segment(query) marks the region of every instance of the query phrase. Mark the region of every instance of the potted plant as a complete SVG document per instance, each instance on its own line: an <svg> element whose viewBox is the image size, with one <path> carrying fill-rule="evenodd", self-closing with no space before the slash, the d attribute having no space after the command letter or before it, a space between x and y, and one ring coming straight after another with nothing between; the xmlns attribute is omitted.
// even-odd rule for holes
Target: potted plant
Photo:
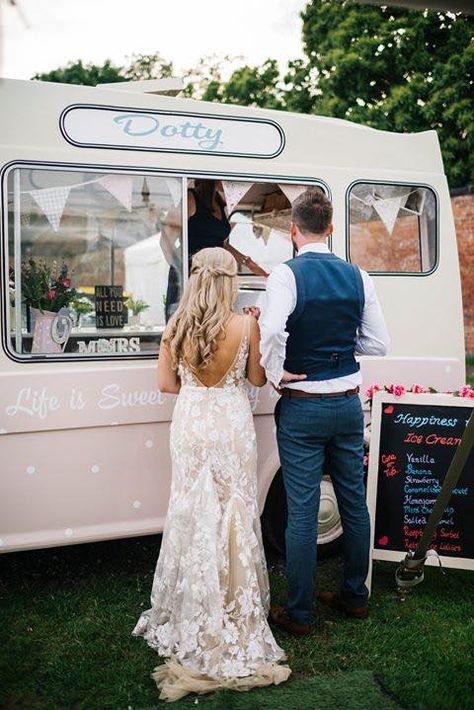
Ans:
<svg viewBox="0 0 474 710"><path fill-rule="evenodd" d="M135 326L140 325L140 314L151 306L141 299L134 299L131 295L125 303L128 309L131 311L132 315L130 319L130 325Z"/></svg>
<svg viewBox="0 0 474 710"><path fill-rule="evenodd" d="M77 317L76 324L77 327L81 327L81 316L85 315L94 311L94 306L86 295L81 295L73 301L72 300L71 307L75 312Z"/></svg>
<svg viewBox="0 0 474 710"><path fill-rule="evenodd" d="M52 353L64 351L72 326L72 321L68 316L58 313L61 309L70 305L77 298L77 292L71 285L71 281L68 277L68 266L63 263L59 269L57 264L54 260L51 268L44 260L37 260L30 258L22 263L22 293L24 301L34 314L35 318L34 335L31 353ZM63 327L60 333L59 327Z"/></svg>

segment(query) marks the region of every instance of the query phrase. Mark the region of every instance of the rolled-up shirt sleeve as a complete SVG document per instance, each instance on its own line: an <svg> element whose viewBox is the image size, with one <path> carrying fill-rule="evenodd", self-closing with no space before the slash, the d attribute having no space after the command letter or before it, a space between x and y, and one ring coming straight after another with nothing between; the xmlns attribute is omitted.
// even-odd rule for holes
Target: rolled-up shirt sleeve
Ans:
<svg viewBox="0 0 474 710"><path fill-rule="evenodd" d="M261 364L265 370L267 378L273 385L278 386L283 376L287 336L286 326L289 315L293 312L296 304L296 286L293 273L287 265L281 264L274 269L269 276L266 285L266 297L259 323L261 334L260 350L261 354Z"/></svg>
<svg viewBox="0 0 474 710"><path fill-rule="evenodd" d="M356 339L356 354L361 355L384 356L388 353L390 343L390 339L385 321L372 278L364 271L360 269L364 287L365 302L361 322Z"/></svg>

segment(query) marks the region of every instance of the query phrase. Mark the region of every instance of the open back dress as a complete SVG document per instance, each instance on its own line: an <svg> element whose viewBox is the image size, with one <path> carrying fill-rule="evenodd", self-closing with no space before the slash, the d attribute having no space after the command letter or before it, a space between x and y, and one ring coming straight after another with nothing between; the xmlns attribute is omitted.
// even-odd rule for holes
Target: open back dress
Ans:
<svg viewBox="0 0 474 710"><path fill-rule="evenodd" d="M233 362L221 380L212 386L205 386L182 361L179 365L181 387L172 418L170 441L172 464L172 479L169 507L151 594L151 608L142 614L132 634L144 637L149 645L168 660L153 672L163 700L176 700L190 692L207 692L221 688L240 690L282 682L288 678L291 669L277 663L285 659L284 652L277 644L267 622L270 600L269 585L262 541L257 500L257 461L256 438L252 413L245 385L249 342L250 316L243 319L242 337Z"/></svg>

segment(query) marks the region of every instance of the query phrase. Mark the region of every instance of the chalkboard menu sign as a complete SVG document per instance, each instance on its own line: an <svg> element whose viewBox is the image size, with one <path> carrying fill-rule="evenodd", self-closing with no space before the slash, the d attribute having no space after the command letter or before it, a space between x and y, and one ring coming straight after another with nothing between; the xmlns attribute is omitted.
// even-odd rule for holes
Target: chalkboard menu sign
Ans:
<svg viewBox="0 0 474 710"><path fill-rule="evenodd" d="M446 395L408 394L399 399L381 392L374 399L368 483L368 500L372 515L373 540L372 555L374 559L401 560L408 551L416 548L438 495L452 459L463 434L474 406L473 400ZM431 546L440 556L445 566L474 569L474 450L468 460L439 523Z"/></svg>
<svg viewBox="0 0 474 710"><path fill-rule="evenodd" d="M123 286L105 285L96 285L95 288L96 327L101 329L110 328L123 328L127 320L127 310L124 304Z"/></svg>

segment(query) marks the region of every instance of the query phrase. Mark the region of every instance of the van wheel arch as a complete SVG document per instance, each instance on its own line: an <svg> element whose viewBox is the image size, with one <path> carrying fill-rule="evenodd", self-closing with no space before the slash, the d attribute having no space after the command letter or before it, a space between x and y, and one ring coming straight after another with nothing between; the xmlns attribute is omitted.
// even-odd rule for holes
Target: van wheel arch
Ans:
<svg viewBox="0 0 474 710"><path fill-rule="evenodd" d="M267 551L279 558L285 558L285 533L287 521L287 504L281 468L279 468L275 475L269 488L261 518L262 531ZM321 500L319 518L318 542L317 551L318 559L324 559L335 555L341 552L343 540L342 528L333 487L328 476L324 476L321 486Z"/></svg>

